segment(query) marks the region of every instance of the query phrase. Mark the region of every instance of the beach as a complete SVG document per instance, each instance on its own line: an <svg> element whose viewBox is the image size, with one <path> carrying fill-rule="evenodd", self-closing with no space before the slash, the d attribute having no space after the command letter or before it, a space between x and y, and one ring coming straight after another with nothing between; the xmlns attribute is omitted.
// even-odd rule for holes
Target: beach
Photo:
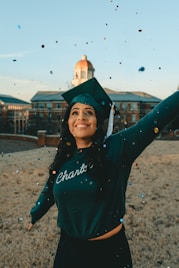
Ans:
<svg viewBox="0 0 179 268"><path fill-rule="evenodd" d="M126 195L126 214L124 218L124 223L131 251L134 268L174 268L178 267L179 259L178 232L179 234L179 189L179 141L175 140L159 140L155 139L136 160L133 165L129 179ZM35 224L31 231L27 231L27 227L30 220L30 211L38 197L48 176L48 168L51 163L56 152L56 147L38 147L32 144L24 148L23 141L18 141L17 146L10 145L7 141L0 140L0 198L1 202L0 213L0 268L52 268L55 253L60 236L60 230L57 226L56 219L58 215L55 204L42 219Z"/></svg>

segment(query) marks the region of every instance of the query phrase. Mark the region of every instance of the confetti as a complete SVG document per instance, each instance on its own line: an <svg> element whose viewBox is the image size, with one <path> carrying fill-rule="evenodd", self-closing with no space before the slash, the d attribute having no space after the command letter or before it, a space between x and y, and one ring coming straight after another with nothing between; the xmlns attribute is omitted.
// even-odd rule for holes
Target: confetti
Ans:
<svg viewBox="0 0 179 268"><path fill-rule="evenodd" d="M66 146L71 146L71 142L67 141L66 144Z"/></svg>
<svg viewBox="0 0 179 268"><path fill-rule="evenodd" d="M155 126L154 131L155 134L159 133L159 131L158 127L156 127Z"/></svg>
<svg viewBox="0 0 179 268"><path fill-rule="evenodd" d="M141 66L141 67L137 70L141 72L145 71L145 67Z"/></svg>
<svg viewBox="0 0 179 268"><path fill-rule="evenodd" d="M144 198L145 196L142 192L140 195L141 198Z"/></svg>
<svg viewBox="0 0 179 268"><path fill-rule="evenodd" d="M120 6L116 5L115 11L117 11L119 7Z"/></svg>

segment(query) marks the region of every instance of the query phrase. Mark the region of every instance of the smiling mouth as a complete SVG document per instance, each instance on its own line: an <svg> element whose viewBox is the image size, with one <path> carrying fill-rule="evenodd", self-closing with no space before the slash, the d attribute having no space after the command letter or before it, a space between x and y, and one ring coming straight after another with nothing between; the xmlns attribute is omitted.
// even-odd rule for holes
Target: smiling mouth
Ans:
<svg viewBox="0 0 179 268"><path fill-rule="evenodd" d="M80 124L75 126L77 127L75 128L85 128L89 126L90 125Z"/></svg>

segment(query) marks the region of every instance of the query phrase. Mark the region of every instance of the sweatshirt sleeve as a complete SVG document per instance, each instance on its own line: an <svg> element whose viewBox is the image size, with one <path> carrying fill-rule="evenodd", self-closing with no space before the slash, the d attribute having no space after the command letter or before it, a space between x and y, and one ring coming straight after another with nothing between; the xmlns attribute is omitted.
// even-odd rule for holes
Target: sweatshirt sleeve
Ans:
<svg viewBox="0 0 179 268"><path fill-rule="evenodd" d="M31 215L31 223L33 224L45 215L50 208L51 207L53 206L55 202L54 199L52 189L53 188L51 184L49 187L48 183L46 183L36 202L35 206L31 209L30 213Z"/></svg>
<svg viewBox="0 0 179 268"><path fill-rule="evenodd" d="M152 111L147 114L142 118L134 125L130 127L112 135L108 138L107 142L112 145L112 154L116 160L116 163L120 159L122 154L122 160L124 164L132 164L134 161L142 152L160 133L166 126L168 124L173 120L179 115L179 91L177 91L159 103Z"/></svg>
<svg viewBox="0 0 179 268"><path fill-rule="evenodd" d="M162 101L150 112L138 121L138 123L126 130L125 150L127 159L127 161L133 162L138 156L156 137L169 123L179 115L179 91L177 91Z"/></svg>

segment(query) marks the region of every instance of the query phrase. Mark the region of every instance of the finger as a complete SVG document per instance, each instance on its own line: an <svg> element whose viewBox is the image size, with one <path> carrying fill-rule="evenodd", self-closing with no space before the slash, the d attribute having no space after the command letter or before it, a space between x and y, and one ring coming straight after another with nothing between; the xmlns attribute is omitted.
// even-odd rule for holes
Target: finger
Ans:
<svg viewBox="0 0 179 268"><path fill-rule="evenodd" d="M28 232L29 231L32 229L33 225L31 222L27 228Z"/></svg>

